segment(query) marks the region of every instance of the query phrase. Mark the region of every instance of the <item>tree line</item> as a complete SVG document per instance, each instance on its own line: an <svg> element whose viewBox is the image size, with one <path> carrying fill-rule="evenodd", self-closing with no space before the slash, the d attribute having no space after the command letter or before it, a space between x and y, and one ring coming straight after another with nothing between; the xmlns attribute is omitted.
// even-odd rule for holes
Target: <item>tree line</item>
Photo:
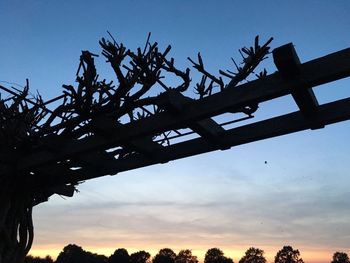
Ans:
<svg viewBox="0 0 350 263"><path fill-rule="evenodd" d="M191 250L187 249L181 250L177 255L171 248L162 248L152 259L150 253L142 250L131 254L124 248L116 249L114 253L108 257L83 250L82 247L72 244L68 244L60 253L55 262L49 255L44 258L29 256L28 255L23 263L198 263L197 256L192 254ZM301 257L298 249L294 249L290 246L285 246L275 255L274 263L305 263ZM218 248L211 248L205 253L204 263L234 263L233 259L225 256L223 251ZM258 248L251 247L246 251L244 256L237 263L267 263L266 259L264 255L264 251ZM343 252L334 252L331 263L350 263L347 253Z"/></svg>

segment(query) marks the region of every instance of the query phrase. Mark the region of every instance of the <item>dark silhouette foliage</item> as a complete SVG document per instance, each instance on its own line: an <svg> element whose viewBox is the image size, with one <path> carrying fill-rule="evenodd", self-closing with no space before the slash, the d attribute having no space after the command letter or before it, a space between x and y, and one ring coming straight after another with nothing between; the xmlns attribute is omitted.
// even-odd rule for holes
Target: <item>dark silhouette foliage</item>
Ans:
<svg viewBox="0 0 350 263"><path fill-rule="evenodd" d="M161 249L155 257L154 257L152 262L155 263L175 263L176 255L176 253L172 250L169 248L164 248L162 249Z"/></svg>
<svg viewBox="0 0 350 263"><path fill-rule="evenodd" d="M147 252L143 250L131 254L130 257L129 262L132 263L150 263L150 259L151 255Z"/></svg>
<svg viewBox="0 0 350 263"><path fill-rule="evenodd" d="M331 262L332 263L348 263L350 262L347 253L341 252L336 252L333 254L333 258Z"/></svg>
<svg viewBox="0 0 350 263"><path fill-rule="evenodd" d="M299 250L295 250L290 246L284 246L281 250L277 252L275 259L275 263L304 263L304 262L301 257L300 259L300 254Z"/></svg>
<svg viewBox="0 0 350 263"><path fill-rule="evenodd" d="M217 76L208 71L199 52L196 59L187 58L201 78L193 83L190 68L183 69L177 68L173 58L168 56L172 46L160 49L157 42L151 43L149 34L144 48L128 49L111 36L111 40L101 39L102 54L115 73L114 82L99 77L95 64L96 55L88 51L82 51L74 85L63 85L63 94L45 102L39 94L34 96L30 93L28 80L22 90L0 86L0 108L0 153L2 157L0 177L0 228L3 236L0 240L0 262L13 263L22 263L33 243L34 233L32 210L35 205L48 201L49 197L56 194L72 197L76 191L76 187L85 180L186 157L218 149L228 149L232 146L294 132L307 128L317 129L329 124L349 119L350 112L336 109L349 109L349 101L343 100L319 106L311 87L349 76L348 49L315 60L306 66L301 63L291 42L272 51L278 72L268 75L266 70L258 72L256 67L269 55L272 38L261 44L257 35L251 47L244 47L239 50L242 61L237 63L233 58L233 69L220 70ZM301 112L278 116L279 128L270 125L274 119L243 125L234 130L225 130L222 126L252 118L258 104L291 93ZM58 260L65 263L76 257L81 260L102 261L106 259L73 246L64 250ZM274 262L303 262L299 257L299 251L286 246L278 254ZM223 113L238 113L246 116L218 124L211 118ZM175 255L161 255L155 258L156 263L174 263ZM208 254L208 263L233 261L225 256L212 257ZM294 90L295 78L302 76L303 88L299 91ZM192 82L196 97L185 96ZM182 136L197 133L200 138L186 140ZM249 82L256 77L261 80L252 82L244 88L238 84ZM305 118L295 125L293 120L301 114ZM263 126L260 132L246 133L246 129L253 130ZM179 145L170 145L181 137L185 140ZM235 143L231 138L236 134L241 134ZM182 133L178 130L191 129L191 133ZM272 89L263 89L268 85Z"/></svg>
<svg viewBox="0 0 350 263"><path fill-rule="evenodd" d="M162 248L151 261L151 254L143 250L133 253L129 255L127 250L123 248L116 249L114 253L108 258L106 256L96 254L83 250L83 248L74 244L66 245L55 261L48 255L44 258L31 256L31 255L26 256L23 263L199 263L197 256L193 255L191 250L187 249L181 250L177 255L171 248ZM305 263L300 256L299 250L295 250L290 246L284 246L276 255L274 263ZM258 248L250 247L239 261L239 263L267 263L266 259L264 255L264 251ZM218 248L211 248L206 253L204 263L233 263L232 259L225 256L224 255L223 251ZM334 252L331 263L350 263L350 261L347 253L343 252Z"/></svg>
<svg viewBox="0 0 350 263"><path fill-rule="evenodd" d="M34 257L30 255L28 257L27 255L24 261L24 263L52 263L54 262L52 258L49 256L44 257L46 258Z"/></svg>
<svg viewBox="0 0 350 263"><path fill-rule="evenodd" d="M13 263L21 263L30 250L34 236L32 217L32 208L36 205L47 201L51 195L56 194L72 197L80 183L88 179L121 172L120 162L128 162L133 167L138 162L130 161L145 153L144 145L151 145L151 151L146 150L147 155L164 148L158 146L168 146L177 138L185 135L177 130L184 128L179 122L169 131L166 127L159 127L142 135L136 144L127 136L119 142L105 138L101 145L100 136L104 137L114 129L118 129L134 122L153 117L164 119L163 112L180 111L183 103L187 104L233 88L252 79L267 77L266 70L260 72L256 71L259 63L265 59L269 53L272 37L262 45L257 35L251 47L240 48L241 62L233 61L231 69L219 70L219 74L215 75L209 72L205 66L202 56L198 53L197 59L189 59L195 72L199 72L199 79L193 83L190 68L181 69L176 66L173 58L168 56L172 46L161 49L157 42L151 43L149 34L144 47L132 51L111 36L110 40L103 38L99 41L102 51L102 55L115 73L114 80L107 81L99 76L95 63L96 55L84 49L81 54L74 85L63 85L62 95L44 102L39 94L33 96L29 91L29 80L23 90L0 86L0 145L2 160L0 178L0 199L3 204L0 208L0 222L5 222L3 228L9 229L10 237L0 239L0 262ZM252 114L258 109L258 101L233 107L229 112L246 114L245 118L253 118ZM46 154L48 148L52 149L66 144L65 150L59 154ZM183 94L190 88L192 82L195 87L195 98L188 97ZM82 143L82 139L92 142L96 140L100 142L93 146ZM32 158L34 152L39 155L44 154L47 158ZM90 160L96 160L97 169L91 167ZM156 158L155 163L164 162L163 158ZM83 144L88 147L73 147L78 144ZM180 103L172 104L173 98ZM222 124L215 124L220 130ZM123 136L129 133L124 129ZM116 150L106 152L112 148Z"/></svg>
<svg viewBox="0 0 350 263"><path fill-rule="evenodd" d="M74 244L71 244L66 246L63 250L58 256L56 262L57 263L103 263L107 262L107 258L104 256L91 253L84 250L81 247Z"/></svg>
<svg viewBox="0 0 350 263"><path fill-rule="evenodd" d="M181 250L178 254L175 259L175 263L198 263L198 260L196 256L192 255L192 254L191 250L187 249L183 250Z"/></svg>
<svg viewBox="0 0 350 263"><path fill-rule="evenodd" d="M74 244L70 244L65 247L64 247L62 252L60 252L57 258L56 263L65 263L82 262L84 259L85 252L81 247Z"/></svg>
<svg viewBox="0 0 350 263"><path fill-rule="evenodd" d="M266 263L266 260L263 254L264 254L264 251L258 248L251 247L246 251L244 256L240 259L239 263Z"/></svg>
<svg viewBox="0 0 350 263"><path fill-rule="evenodd" d="M115 251L108 259L108 263L129 263L130 257L127 250L124 248L120 248L116 250Z"/></svg>
<svg viewBox="0 0 350 263"><path fill-rule="evenodd" d="M233 263L233 261L231 258L225 257L223 252L220 249L216 248L212 248L207 251L205 256L204 263Z"/></svg>

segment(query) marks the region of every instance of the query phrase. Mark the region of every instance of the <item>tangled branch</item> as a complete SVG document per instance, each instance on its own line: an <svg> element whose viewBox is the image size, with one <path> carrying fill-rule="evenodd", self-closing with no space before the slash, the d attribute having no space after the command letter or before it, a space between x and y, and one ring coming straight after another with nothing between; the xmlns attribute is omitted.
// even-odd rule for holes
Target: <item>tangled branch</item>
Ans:
<svg viewBox="0 0 350 263"><path fill-rule="evenodd" d="M77 183L72 177L70 184L53 186L46 182L41 182L36 185L30 180L39 173L39 177L46 172L40 170L34 171L29 170L18 172L17 167L17 161L24 155L30 153L43 146L48 147L45 143L46 138L78 140L84 136L90 136L99 132L94 122L101 117L117 125L150 117L166 110L164 105L159 99L159 92L175 91L181 93L186 92L191 85L190 68L182 70L177 67L173 58L169 56L171 49L170 45L163 50L159 49L158 42L150 43L150 34L143 49L139 48L135 51L128 50L123 43L117 43L112 36L112 41L102 38L99 42L102 49L102 55L113 69L116 78L113 82L99 77L95 64L95 59L99 56L88 51L82 51L76 75L76 85L63 85L63 94L55 99L44 102L40 95L32 96L29 92L29 81L21 91L0 86L9 96L5 99L0 98L0 144L1 148L0 173L0 193L2 201L0 215L0 256L11 257L21 257L29 251L33 239L32 212L32 206L45 201L54 193L60 193L70 196L74 193ZM200 52L197 57L197 62L188 58L194 69L200 73L201 77L194 88L200 99L212 95L215 88L219 87L219 92L229 88L234 88L252 74L260 62L266 58L272 38L261 46L258 35L252 47L241 49L242 62L238 64L232 59L236 70L219 71L220 75L216 76L207 71ZM158 143L164 145L170 145L171 132L166 132L149 136L152 143ZM249 116L259 108L257 104L243 107L235 110ZM124 158L133 152L127 148L122 146L113 152L117 158ZM58 166L69 169L71 164L69 159L58 162ZM254 75L259 78L263 78L267 74L265 70ZM48 105L53 102L60 105L50 110ZM224 79L228 77L229 81L225 83Z"/></svg>
<svg viewBox="0 0 350 263"><path fill-rule="evenodd" d="M254 46L248 47L250 48L245 47L239 50L239 52L242 58L242 62L237 64L235 60L231 58L234 64L235 68L235 72L230 70L222 71L224 70L219 70L219 73L223 76L229 78L229 82L225 84L221 76L217 77L210 73L205 69L202 57L199 52L197 58L198 62L196 62L190 58L187 59L192 63L194 68L199 71L202 75L201 81L196 84L195 93L199 95L200 99L206 96L210 96L213 92L213 89L215 85L219 87L219 91L222 91L226 88L232 88L236 86L241 82L247 79L248 76L252 74L261 61L262 61L267 57L270 48L269 45L272 42L273 38L271 38L264 44L260 47L259 40L259 36L256 36ZM265 68L264 70L255 76L259 78L263 78L267 73ZM207 84L207 80L209 80L209 84Z"/></svg>

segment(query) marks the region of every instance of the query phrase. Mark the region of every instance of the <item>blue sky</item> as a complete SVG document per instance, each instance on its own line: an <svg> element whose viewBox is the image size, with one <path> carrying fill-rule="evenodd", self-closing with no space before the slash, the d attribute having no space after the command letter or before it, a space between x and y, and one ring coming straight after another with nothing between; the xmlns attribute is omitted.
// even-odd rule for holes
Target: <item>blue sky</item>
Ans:
<svg viewBox="0 0 350 263"><path fill-rule="evenodd" d="M270 260L285 243L297 247L308 261L329 261L333 252L340 250L350 252L350 220L348 164L350 162L348 136L350 128L349 121L314 131L308 131L240 146L227 151L211 153L94 180L84 183L75 197L65 200L55 197L35 209L36 238L32 252L37 254L56 253L67 243L77 243L90 250L107 254L117 247L125 247L130 250L144 249L154 252L163 247L192 248L201 258L207 248L219 246L237 262L247 247L256 246L265 249ZM208 69L212 72L232 67L230 57L239 58L237 49L250 44L258 33L264 39L274 36L273 48L293 41L301 61L306 61L350 46L350 20L349 15L350 1L177 1L87 1L1 0L0 5L0 80L23 84L28 77L33 91L38 90L46 99L61 94L61 85L74 83L80 52L87 49L94 53L99 53L98 40L110 31L118 40L133 48L143 45L148 33L152 31L152 39L162 46L173 45L172 55L180 68L190 67L186 57L194 57L200 51ZM321 103L349 96L349 79L314 89ZM262 105L256 115L262 117L295 110L294 102L288 97ZM97 62L102 76L108 79L115 78L101 57ZM271 74L275 70L271 57L264 65Z"/></svg>

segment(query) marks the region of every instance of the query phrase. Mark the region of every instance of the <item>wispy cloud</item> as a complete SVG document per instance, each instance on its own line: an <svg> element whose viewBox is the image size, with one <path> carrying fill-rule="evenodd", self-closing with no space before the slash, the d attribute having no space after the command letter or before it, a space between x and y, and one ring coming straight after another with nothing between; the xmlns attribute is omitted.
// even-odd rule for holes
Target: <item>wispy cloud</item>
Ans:
<svg viewBox="0 0 350 263"><path fill-rule="evenodd" d="M99 200L86 203L77 202L73 204L55 204L47 205L42 211L38 210L36 215L39 222L38 232L52 233L41 237L37 242L49 243L54 235L56 241L70 233L71 237L83 240L89 240L93 243L99 242L104 243L119 240L126 244L139 243L166 243L171 239L173 243L180 242L197 243L208 244L218 241L228 244L262 244L266 242L278 244L282 244L287 241L298 241L302 244L317 244L321 246L325 246L332 242L334 246L341 246L350 240L344 233L350 233L350 213L346 200L349 200L350 194L345 192L339 193L316 192L312 193L293 187L264 191L258 190L242 196L241 192L237 195L236 191L223 191L215 196L213 201L209 201L205 198L199 200L195 198L186 200L172 200L165 196L164 200L155 200L152 196L148 199L133 201L119 201Z"/></svg>

